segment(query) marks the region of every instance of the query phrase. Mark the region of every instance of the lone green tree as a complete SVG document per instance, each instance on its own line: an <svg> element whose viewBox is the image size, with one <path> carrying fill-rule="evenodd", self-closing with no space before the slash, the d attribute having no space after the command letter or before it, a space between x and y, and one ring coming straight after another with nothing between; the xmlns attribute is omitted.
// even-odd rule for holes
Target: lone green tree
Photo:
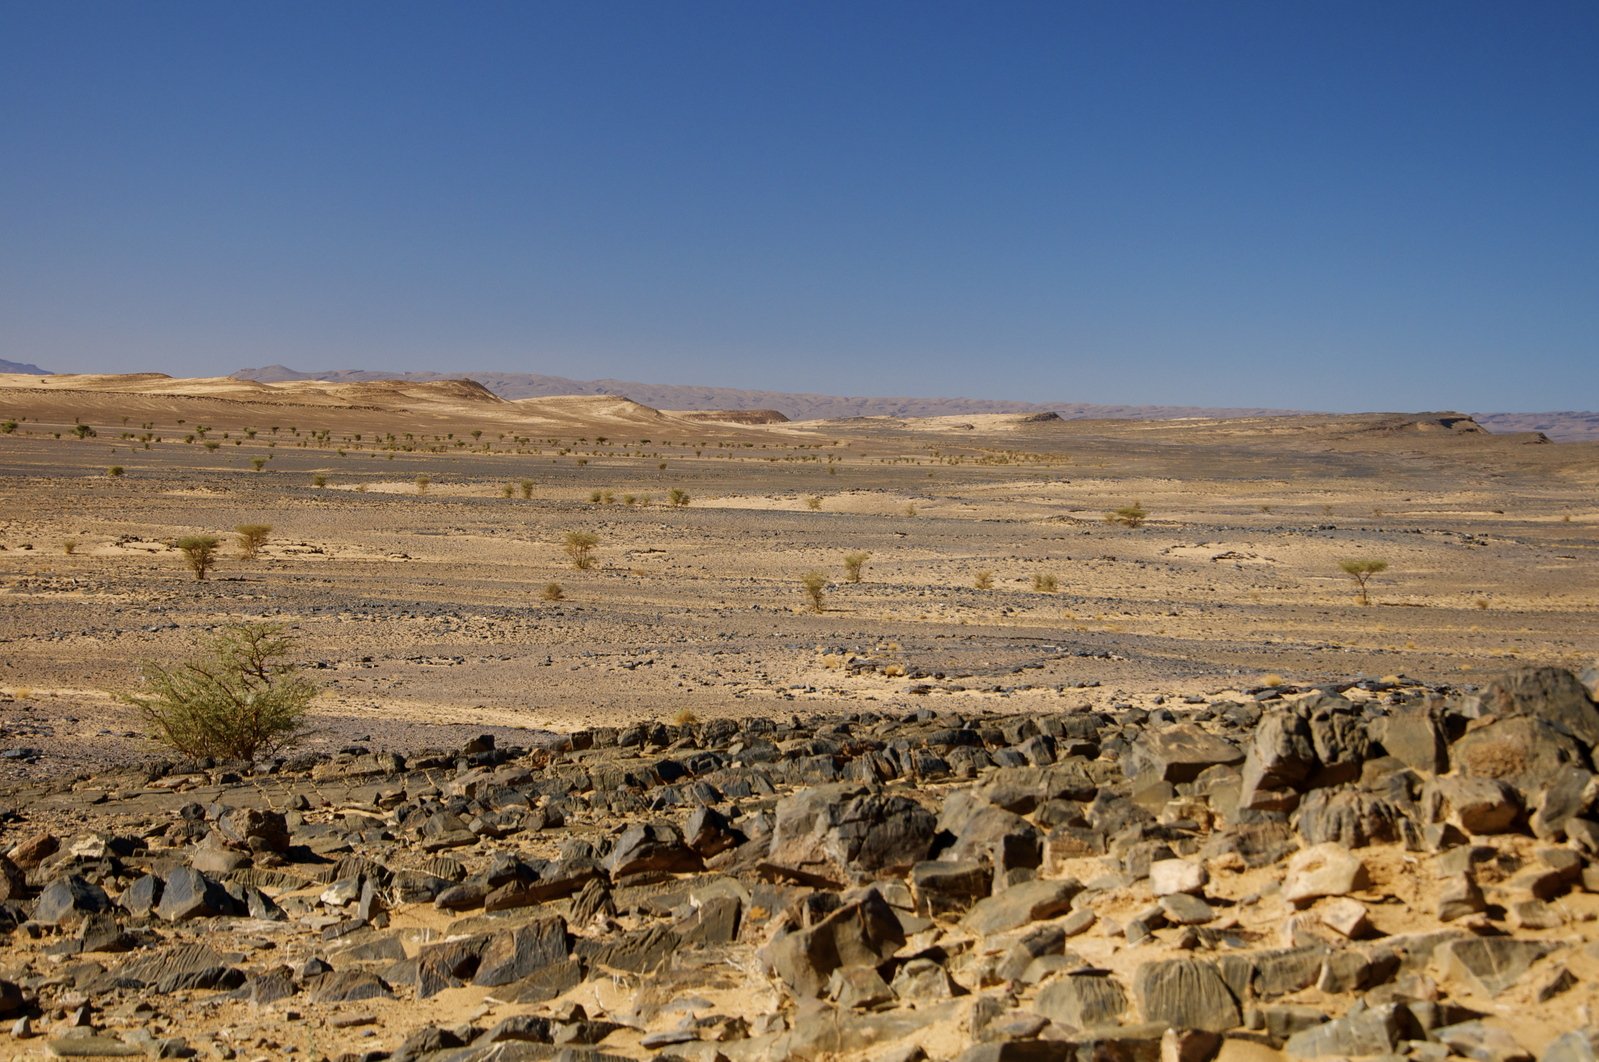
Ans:
<svg viewBox="0 0 1599 1062"><path fill-rule="evenodd" d="M856 551L844 554L843 560L848 581L857 584L861 582L864 564L871 558L871 553L864 551Z"/></svg>
<svg viewBox="0 0 1599 1062"><path fill-rule="evenodd" d="M592 532L573 531L566 533L563 543L563 550L578 570L590 570L594 563L593 551L599 542L598 536Z"/></svg>
<svg viewBox="0 0 1599 1062"><path fill-rule="evenodd" d="M203 581L215 563L219 540L215 535L195 535L177 539L172 546L182 552L197 581Z"/></svg>
<svg viewBox="0 0 1599 1062"><path fill-rule="evenodd" d="M1340 569L1354 580L1357 586L1360 606L1369 606L1368 583L1371 577L1386 570L1389 565L1385 560L1370 558L1356 558L1340 561Z"/></svg>
<svg viewBox="0 0 1599 1062"><path fill-rule="evenodd" d="M267 541L272 529L272 525L262 524L242 524L235 527L241 558L248 559L254 558L260 549Z"/></svg>
<svg viewBox="0 0 1599 1062"><path fill-rule="evenodd" d="M824 612L825 589L827 584L827 578L821 571L811 570L801 576L802 587L810 603L811 610L816 613Z"/></svg>
<svg viewBox="0 0 1599 1062"><path fill-rule="evenodd" d="M307 734L306 719L310 704L319 691L290 660L296 642L279 624L247 622L226 625L209 643L204 656L170 667L147 661L142 667L142 689L118 694L119 699L135 708L155 739L192 758L251 760L261 752L271 753L294 743Z"/></svg>
<svg viewBox="0 0 1599 1062"><path fill-rule="evenodd" d="M1131 505L1120 507L1106 514L1106 522L1115 523L1130 528L1137 528L1143 525L1148 515L1147 511L1139 501L1134 501Z"/></svg>

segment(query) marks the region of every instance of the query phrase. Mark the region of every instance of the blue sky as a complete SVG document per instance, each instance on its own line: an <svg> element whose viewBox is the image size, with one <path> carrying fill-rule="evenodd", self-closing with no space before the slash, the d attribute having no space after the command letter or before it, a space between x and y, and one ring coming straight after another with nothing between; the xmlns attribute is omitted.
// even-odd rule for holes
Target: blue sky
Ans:
<svg viewBox="0 0 1599 1062"><path fill-rule="evenodd" d="M479 369L820 392L1341 409L1548 410L1599 406L1599 4L1573 3L752 3L0 2L0 357L61 370L215 374L276 361L300 368Z"/></svg>

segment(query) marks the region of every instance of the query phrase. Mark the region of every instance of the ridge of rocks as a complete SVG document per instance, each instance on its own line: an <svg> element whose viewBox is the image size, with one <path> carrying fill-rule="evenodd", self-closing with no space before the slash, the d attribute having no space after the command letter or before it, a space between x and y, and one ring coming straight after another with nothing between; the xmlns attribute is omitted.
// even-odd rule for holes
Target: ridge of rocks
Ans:
<svg viewBox="0 0 1599 1062"><path fill-rule="evenodd" d="M0 812L0 1008L15 1051L164 1057L397 1059L628 1058L1166 1059L1203 1062L1229 1050L1296 1059L1380 1055L1495 1062L1592 1060L1599 950L1598 672L1516 671L1471 694L1395 680L1310 689L1272 686L1194 703L1022 717L925 711L592 728L516 749L483 737L456 749L404 755L364 748L257 764L110 772L84 782L16 789Z"/></svg>

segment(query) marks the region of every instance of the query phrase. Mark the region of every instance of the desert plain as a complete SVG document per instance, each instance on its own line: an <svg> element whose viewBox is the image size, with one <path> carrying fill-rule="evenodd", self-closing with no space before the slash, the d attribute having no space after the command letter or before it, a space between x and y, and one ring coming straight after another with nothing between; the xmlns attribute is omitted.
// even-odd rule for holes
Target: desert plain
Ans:
<svg viewBox="0 0 1599 1062"><path fill-rule="evenodd" d="M1423 704L1443 746L1498 722L1471 694L1519 668L1584 671L1599 647L1599 444L1493 432L1450 412L1122 421L1003 414L794 422L758 411L664 411L606 395L505 400L472 383L180 380L151 376L0 376L0 713L0 853L54 837L12 886L12 902L31 905L75 866L106 896L44 923L25 906L0 945L0 977L21 986L0 1054L39 1058L94 1041L220 1057L686 1057L1255 1057L1580 1058L1566 1034L1593 1026L1599 912L1584 834L1533 826L1547 802L1506 771L1502 823L1448 787L1465 761L1400 762L1386 722ZM269 765L182 764L116 694L136 689L142 662L180 662L221 625L243 619L284 624L320 693L306 740ZM736 895L739 920L711 942L732 957L700 969L668 947L646 962L586 953L581 978L514 1000L462 963L431 993L387 969L441 943L527 930L435 902L402 902L378 866L486 889L553 880L585 858L604 869L503 911L561 919L567 954L589 934L695 933L706 912ZM201 911L227 982L176 981L155 1002L131 987L86 989L127 955L188 939L197 922L134 913L115 895L205 845L244 857L202 864L239 909ZM911 861L806 871L777 858L807 790L855 782L883 819L909 821ZM1236 1020L1166 1007L1146 965L1232 947L1318 948L1313 972L1280 992L1228 983ZM543 774L617 756L636 766L713 749L719 771L747 767L751 734L833 761L753 786L686 793L676 766L602 796L597 765L567 795L535 788ZM1441 937L1383 981L1326 972L1332 954L1447 931L1475 940L1551 941L1514 976L1460 984ZM1345 834L1291 819L1305 793L1352 787L1413 770L1413 825ZM1334 933L1283 896L1287 861L1327 843L1366 863L1331 899L1365 905L1365 916ZM1261 718L1322 697L1362 751L1345 762L1320 739L1297 775L1262 763ZM898 923L896 945L859 961L803 970L773 952L841 912ZM985 756L851 773L878 744L954 731ZM1081 999L1033 1025L1035 989L1114 978L1125 1015L1090 1023ZM1381 1011L1392 1035L1382 1048L1304 1055L1304 1029ZM1203 838L1277 817L1299 832L1269 858L1205 848ZM982 903L1067 878L1080 884L1016 921L968 922ZM285 845L223 821L246 807L275 815L327 873L299 869ZM1193 728L1237 750L1193 761L1139 745L1165 727ZM982 785L1021 840L986 849L960 804ZM403 814L409 802L471 798L438 847ZM946 896L919 865L979 866L991 896ZM1044 810L1103 789L1139 812L1103 821ZM481 799L492 786L536 786L514 829L470 825L508 810ZM214 570L198 581L171 542L204 533L223 540ZM1165 893L1151 884L1151 862L1201 866L1205 882ZM94 959L82 932L111 912L128 948ZM1465 876L1491 900L1441 920L1439 900ZM1038 799L999 799L993 772L1034 770ZM1552 763L1587 773L1594 766L1580 726ZM1561 887L1495 898L1547 862ZM357 970L383 986L349 1000L325 981ZM592 567L578 569L563 546L570 532L594 536ZM1382 560L1363 601L1342 561ZM271 525L256 556L240 557L234 527ZM295 992L250 994L280 959ZM400 1042L428 1027L459 1030L407 1055ZM703 840L703 806L723 816L727 845ZM1294 790L1293 798L1239 806L1240 770L1246 792ZM838 1030L833 1039L799 1037L819 1012ZM1430 1031L1476 1021L1481 1036L1433 1039ZM1595 804L1591 774L1572 799L1579 819ZM1011 965L976 960L1002 934ZM536 1031L483 1039L514 1018ZM937 819L919 842L913 804ZM1212 918L1170 895L1216 904Z"/></svg>

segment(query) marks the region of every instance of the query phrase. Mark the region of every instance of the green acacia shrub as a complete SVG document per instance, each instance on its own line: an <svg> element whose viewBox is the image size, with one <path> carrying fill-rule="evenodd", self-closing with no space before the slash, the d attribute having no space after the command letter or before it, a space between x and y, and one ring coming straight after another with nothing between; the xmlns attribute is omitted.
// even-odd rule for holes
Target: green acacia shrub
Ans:
<svg viewBox="0 0 1599 1062"><path fill-rule="evenodd" d="M813 612L820 613L824 612L825 590L828 581L826 577L821 571L811 570L801 575L801 583L811 608Z"/></svg>
<svg viewBox="0 0 1599 1062"><path fill-rule="evenodd" d="M265 623L238 623L225 626L209 644L205 656L170 667L147 661L142 667L142 690L117 695L137 710L155 739L192 758L251 760L260 752L271 753L296 742L306 734L305 719L318 690L289 659L296 642L280 625Z"/></svg>
<svg viewBox="0 0 1599 1062"><path fill-rule="evenodd" d="M182 552L197 581L202 581L215 563L216 554L219 544L219 538L211 535L196 535L181 538L173 542L173 547Z"/></svg>
<svg viewBox="0 0 1599 1062"><path fill-rule="evenodd" d="M266 542L272 530L272 526L264 524L240 524L234 528L239 540L240 556L245 559L253 558Z"/></svg>
<svg viewBox="0 0 1599 1062"><path fill-rule="evenodd" d="M1340 569L1354 580L1357 586L1359 603L1363 606L1369 605L1368 584L1372 576L1388 569L1388 561L1372 558L1354 558L1340 561Z"/></svg>
<svg viewBox="0 0 1599 1062"><path fill-rule="evenodd" d="M1149 515L1137 500L1130 505L1121 507L1106 514L1105 518L1107 522L1120 524L1129 528L1141 527Z"/></svg>
<svg viewBox="0 0 1599 1062"><path fill-rule="evenodd" d="M594 565L593 551L599 542L598 536L592 532L573 531L566 533L563 542L563 550L578 570L590 570Z"/></svg>
<svg viewBox="0 0 1599 1062"><path fill-rule="evenodd" d="M862 571L865 564L871 557L871 552L857 551L845 554L843 560L848 581L852 583L861 583Z"/></svg>

